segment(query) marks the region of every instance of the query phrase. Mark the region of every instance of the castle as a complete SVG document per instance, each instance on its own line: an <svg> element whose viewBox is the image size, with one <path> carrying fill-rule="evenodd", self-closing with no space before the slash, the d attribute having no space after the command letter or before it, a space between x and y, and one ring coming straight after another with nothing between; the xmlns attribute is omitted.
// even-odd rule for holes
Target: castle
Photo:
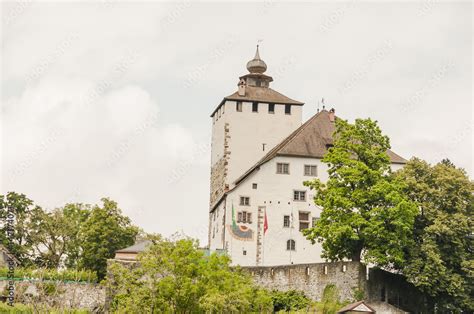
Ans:
<svg viewBox="0 0 474 314"><path fill-rule="evenodd" d="M237 91L231 95L224 98L212 113L212 137L209 227L209 250L224 250L231 257L233 265L250 266L266 266L317 263L322 262L320 244L311 244L300 231L312 227L322 210L314 204L312 191L303 185L304 181L318 178L324 182L328 179L327 166L321 160L333 143L332 136L335 129L335 110L323 110L318 112L302 124L302 111L304 103L290 98L270 88L272 77L266 74L267 64L260 58L258 46L255 57L247 63L248 73L239 78ZM401 168L406 160L390 150L388 152L394 170Z"/></svg>

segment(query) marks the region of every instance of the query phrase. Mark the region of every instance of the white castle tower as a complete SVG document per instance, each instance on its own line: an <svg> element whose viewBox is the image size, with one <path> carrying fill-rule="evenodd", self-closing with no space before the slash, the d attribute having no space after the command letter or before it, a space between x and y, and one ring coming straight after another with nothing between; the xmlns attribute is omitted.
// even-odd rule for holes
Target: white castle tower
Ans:
<svg viewBox="0 0 474 314"><path fill-rule="evenodd" d="M302 122L302 109L303 103L289 98L270 88L270 84L273 80L271 76L265 74L267 67L264 61L260 58L258 45L255 57L247 63L247 69L249 73L239 78L238 91L224 98L211 115L213 123L212 134L211 175L211 193L210 198L211 208L222 197L225 192L233 188L233 182L290 133L300 126Z"/></svg>
<svg viewBox="0 0 474 314"><path fill-rule="evenodd" d="M327 165L320 161L333 143L332 137L335 129L335 110L321 110L302 125L302 103L291 99L270 88L272 78L265 74L267 67L264 61L259 57L258 45L256 55L247 65L249 73L239 78L238 89L235 93L224 98L211 115L213 123L212 138L210 211L209 216L209 250L225 250L235 264L243 266L265 266L321 262L321 244L312 245L302 234L301 230L312 227L322 211L314 204L312 192L302 183L317 177L324 182L328 179ZM392 168L397 169L406 162L403 158L389 150L388 154L392 162Z"/></svg>

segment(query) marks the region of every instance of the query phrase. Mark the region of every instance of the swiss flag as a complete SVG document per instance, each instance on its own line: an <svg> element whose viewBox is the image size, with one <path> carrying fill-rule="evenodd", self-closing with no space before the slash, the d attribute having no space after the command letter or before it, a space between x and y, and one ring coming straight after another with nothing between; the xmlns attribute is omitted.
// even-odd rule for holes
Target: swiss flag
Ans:
<svg viewBox="0 0 474 314"><path fill-rule="evenodd" d="M268 229L268 222L266 212L266 211L265 209L264 216L264 227L263 225L264 235Z"/></svg>

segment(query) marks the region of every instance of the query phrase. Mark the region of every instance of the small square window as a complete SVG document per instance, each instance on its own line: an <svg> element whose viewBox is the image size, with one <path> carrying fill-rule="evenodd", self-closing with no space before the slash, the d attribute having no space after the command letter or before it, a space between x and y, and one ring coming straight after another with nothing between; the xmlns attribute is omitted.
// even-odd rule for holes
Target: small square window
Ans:
<svg viewBox="0 0 474 314"><path fill-rule="evenodd" d="M285 106L285 114L291 114L291 105L287 104Z"/></svg>
<svg viewBox="0 0 474 314"><path fill-rule="evenodd" d="M277 174L289 174L289 164L287 163L277 163Z"/></svg>
<svg viewBox="0 0 474 314"><path fill-rule="evenodd" d="M258 112L258 102L253 102L252 105L252 112Z"/></svg>
<svg viewBox="0 0 474 314"><path fill-rule="evenodd" d="M274 113L275 111L275 104L269 103L268 106L268 112L270 113Z"/></svg>
<svg viewBox="0 0 474 314"><path fill-rule="evenodd" d="M306 199L306 191L296 191L295 189L294 194L294 201L305 201Z"/></svg>
<svg viewBox="0 0 474 314"><path fill-rule="evenodd" d="M248 197L240 197L240 205L243 206L250 206L250 198Z"/></svg>
<svg viewBox="0 0 474 314"><path fill-rule="evenodd" d="M236 111L238 112L242 112L242 103L243 102L239 101L236 103Z"/></svg>
<svg viewBox="0 0 474 314"><path fill-rule="evenodd" d="M252 214L250 212L244 211L242 211L237 213L237 222L240 223L247 223L251 224L252 222Z"/></svg>
<svg viewBox="0 0 474 314"><path fill-rule="evenodd" d="M304 168L304 175L307 176L317 176L317 166L315 165L305 165Z"/></svg>
<svg viewBox="0 0 474 314"><path fill-rule="evenodd" d="M243 250L243 255L247 255L247 251L245 250Z"/></svg>
<svg viewBox="0 0 474 314"><path fill-rule="evenodd" d="M253 183L252 186L253 189L257 189L257 183Z"/></svg>

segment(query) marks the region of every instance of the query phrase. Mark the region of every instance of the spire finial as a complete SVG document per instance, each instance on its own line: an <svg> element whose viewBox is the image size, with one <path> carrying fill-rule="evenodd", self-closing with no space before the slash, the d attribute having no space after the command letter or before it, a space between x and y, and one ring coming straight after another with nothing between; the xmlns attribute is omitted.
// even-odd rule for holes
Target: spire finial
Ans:
<svg viewBox="0 0 474 314"><path fill-rule="evenodd" d="M254 60L262 60L260 59L259 50L259 44L257 44L255 58L254 56Z"/></svg>
<svg viewBox="0 0 474 314"><path fill-rule="evenodd" d="M254 58L247 63L247 68L250 73L263 73L266 71L267 67L264 61L260 58L259 51L259 44L257 44L256 51Z"/></svg>

